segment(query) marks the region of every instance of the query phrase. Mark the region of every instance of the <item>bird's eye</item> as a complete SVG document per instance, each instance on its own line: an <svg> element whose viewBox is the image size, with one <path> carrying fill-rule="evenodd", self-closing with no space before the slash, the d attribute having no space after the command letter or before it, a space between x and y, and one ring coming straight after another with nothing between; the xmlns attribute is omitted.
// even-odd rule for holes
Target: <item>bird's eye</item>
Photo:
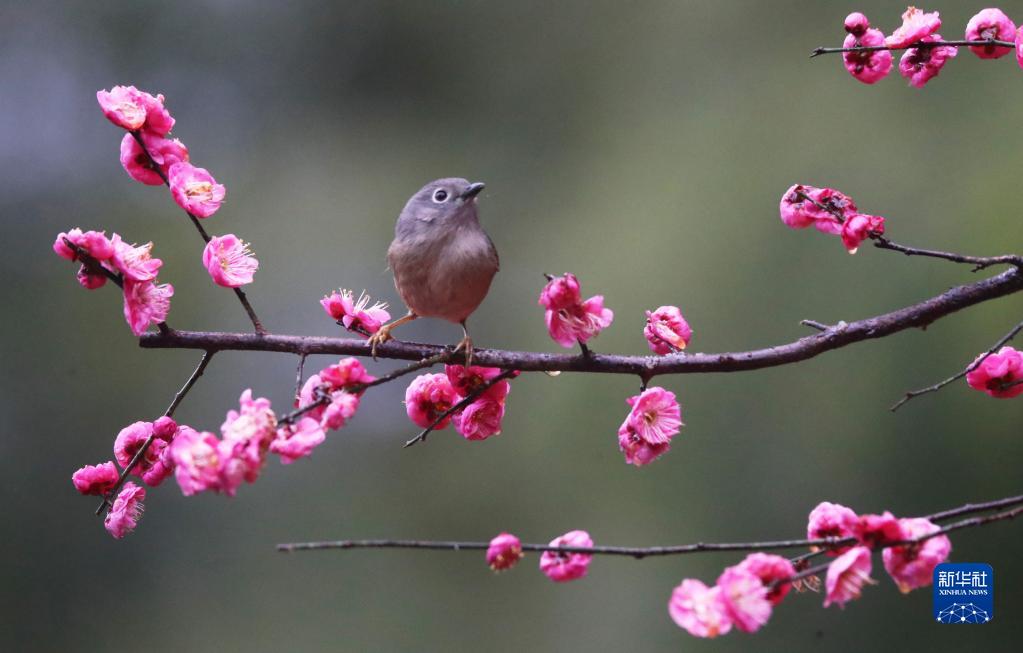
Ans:
<svg viewBox="0 0 1023 653"><path fill-rule="evenodd" d="M433 197L433 201L437 203L441 203L445 202L448 198L448 192L443 189L439 189L434 192Z"/></svg>

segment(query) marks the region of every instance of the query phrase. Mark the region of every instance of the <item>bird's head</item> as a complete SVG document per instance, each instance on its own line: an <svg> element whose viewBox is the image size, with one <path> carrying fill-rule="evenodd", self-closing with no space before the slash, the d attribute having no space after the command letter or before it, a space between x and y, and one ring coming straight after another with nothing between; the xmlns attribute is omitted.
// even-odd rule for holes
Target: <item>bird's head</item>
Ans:
<svg viewBox="0 0 1023 653"><path fill-rule="evenodd" d="M409 235L427 232L439 227L452 227L477 221L477 196L486 186L481 182L471 182L462 178L444 178L427 183L409 199L398 219L396 231L399 235Z"/></svg>

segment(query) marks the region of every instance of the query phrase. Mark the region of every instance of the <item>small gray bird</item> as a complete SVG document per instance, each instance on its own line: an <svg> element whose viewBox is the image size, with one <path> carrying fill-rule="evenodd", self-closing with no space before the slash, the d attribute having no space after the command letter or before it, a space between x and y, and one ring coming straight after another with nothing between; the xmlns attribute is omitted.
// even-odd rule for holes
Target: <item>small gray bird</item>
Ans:
<svg viewBox="0 0 1023 653"><path fill-rule="evenodd" d="M443 178L428 183L410 198L398 218L394 238L388 250L389 265L394 275L395 287L409 310L407 315L381 327L369 340L374 357L378 345L392 338L391 331L397 326L421 317L437 317L461 325L464 336L455 351L465 349L466 365L471 364L473 348L466 321L482 302L499 267L498 254L492 242L479 223L477 215L477 196L486 186L481 182L472 183L461 178Z"/></svg>

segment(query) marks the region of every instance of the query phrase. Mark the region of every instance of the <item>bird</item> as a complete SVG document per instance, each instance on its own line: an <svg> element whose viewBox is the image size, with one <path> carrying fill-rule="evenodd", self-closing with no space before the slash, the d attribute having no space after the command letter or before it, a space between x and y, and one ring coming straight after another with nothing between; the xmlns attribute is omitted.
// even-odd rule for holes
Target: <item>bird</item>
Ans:
<svg viewBox="0 0 1023 653"><path fill-rule="evenodd" d="M470 182L463 178L441 178L428 183L410 197L397 219L394 238L387 251L387 259L394 276L395 288L408 309L406 315L382 327L369 338L373 358L379 345L393 338L391 332L396 327L421 317L438 318L461 325L464 337L455 348L455 352L463 350L466 367L472 364L473 344L466 321L483 301L499 268L499 257L493 242L479 223L477 209L478 196L485 187L484 182Z"/></svg>

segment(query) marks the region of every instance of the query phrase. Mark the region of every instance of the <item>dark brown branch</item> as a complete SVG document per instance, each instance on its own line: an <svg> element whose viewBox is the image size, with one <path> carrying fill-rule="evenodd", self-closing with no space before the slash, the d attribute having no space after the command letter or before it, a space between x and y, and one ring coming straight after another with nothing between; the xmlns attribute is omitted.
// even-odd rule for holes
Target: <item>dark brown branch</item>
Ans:
<svg viewBox="0 0 1023 653"><path fill-rule="evenodd" d="M268 332L262 324L248 300L246 294L239 288L232 288L254 327L256 333L261 335ZM160 166L154 161L141 137L140 131L130 131L136 142L149 159L151 169L158 174L168 188L170 187L169 179ZM188 211L184 211L206 244L212 239L195 215Z"/></svg>
<svg viewBox="0 0 1023 653"><path fill-rule="evenodd" d="M416 436L405 443L403 448L407 448L421 441L425 441L428 435L442 422L467 406L480 397L489 389L502 381L512 378L519 373L515 370L506 370L489 380L479 386L468 395L443 412L427 427Z"/></svg>
<svg viewBox="0 0 1023 653"><path fill-rule="evenodd" d="M892 412L896 411L907 402L915 397L925 394L937 391L949 384L959 379L964 377L978 367L990 356L994 354L1003 346L1014 338L1023 328L1023 322L1020 322L1009 332L998 341L981 356L976 359L969 365L960 372L937 383L927 387L907 392L903 397L890 408Z"/></svg>
<svg viewBox="0 0 1023 653"><path fill-rule="evenodd" d="M102 515L107 507L111 505L111 499L117 496L131 472L142 459L155 437L152 433L143 443L133 456L129 463L121 472L116 483L111 490L104 495L103 500L96 511L96 515ZM163 416L171 417L177 408L199 378L204 372L215 352L207 350L198 365L182 387L175 395Z"/></svg>
<svg viewBox="0 0 1023 653"><path fill-rule="evenodd" d="M931 48L945 46L953 46L957 47L964 46L996 46L1014 48L1015 44L1013 42L991 39L983 40L959 40L922 42L918 41L908 45L896 47L884 46L859 46L847 48L843 47L818 47L811 52L810 59L822 55L827 54L853 52L867 52L888 50L893 51L905 50L915 48Z"/></svg>
<svg viewBox="0 0 1023 653"><path fill-rule="evenodd" d="M1023 257L1015 255L1006 255L990 257L982 257L968 256L955 253L909 247L895 243L882 236L874 236L872 239L876 248L899 252L909 256L922 256L942 259L974 266L974 271L982 270L995 265L1013 265L1018 267L1023 266Z"/></svg>
<svg viewBox="0 0 1023 653"><path fill-rule="evenodd" d="M884 337L907 329L926 326L943 317L968 307L1023 290L1023 271L1014 267L995 276L950 289L925 301L877 316L849 323L838 323L820 332L789 343L752 351L721 353L688 353L664 357L611 355L594 353L590 356L482 349L475 350L474 360L479 365L524 371L561 371L632 374L648 379L663 374L738 372L796 363L857 342ZM298 354L322 354L370 356L370 348L366 341L359 339L268 334L264 337L240 333L173 331L169 333L143 334L139 345L145 348L179 348L215 351L230 350L265 351ZM444 353L447 348L437 345L391 341L378 346L377 357L390 359L419 360Z"/></svg>
<svg viewBox="0 0 1023 653"><path fill-rule="evenodd" d="M681 555L717 551L756 551L811 547L820 547L820 552L855 543L855 539L824 538L732 543L699 543L671 546L635 547L604 546L584 547L566 547L543 544L521 544L522 550L536 552L551 551L565 553L584 553L627 556L637 559L658 556ZM277 550L283 552L318 550L381 548L391 548L459 551L464 550L486 550L490 543L479 541L437 541L376 539L372 540L344 540L278 544ZM882 543L878 548L916 544L937 536L961 529L1013 518L1023 513L1023 496L1016 496L980 504L969 504L924 517L933 520L992 510L997 508L1016 505L1014 509L991 515L966 519L946 525L936 532L909 540ZM807 569L782 582L791 582L826 570L827 564ZM806 560L816 554L797 556L796 560Z"/></svg>

